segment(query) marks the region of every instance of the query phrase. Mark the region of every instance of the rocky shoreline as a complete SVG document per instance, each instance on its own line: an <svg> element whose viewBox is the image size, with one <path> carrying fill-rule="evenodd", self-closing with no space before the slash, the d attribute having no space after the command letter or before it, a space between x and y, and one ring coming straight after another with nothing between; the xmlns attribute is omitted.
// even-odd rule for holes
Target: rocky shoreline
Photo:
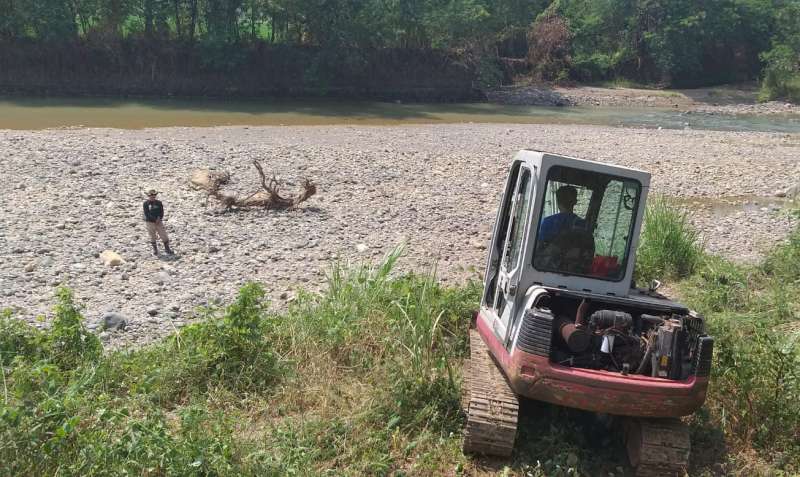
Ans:
<svg viewBox="0 0 800 477"><path fill-rule="evenodd" d="M740 261L756 261L763 251L785 237L795 224L774 194L792 187L800 176L800 139L797 135L703 131L650 130L560 125L426 125L395 127L358 127L352 126L173 128L143 130L73 129L35 131L1 130L3 177L0 241L0 308L11 307L17 316L43 327L51 316L55 286L71 286L85 309L88 325L100 333L107 347L139 345L168 334L196 318L196 307L230 300L243 283L254 280L263 283L276 307L283 307L301 287L315 292L325 287L325 270L336 258L348 261L376 260L403 242L408 251L401 268L420 271L435 265L445 283L457 283L481 276L506 168L514 152L522 148L541 149L640 168L653 173L652 192L677 198L691 208L690 220L704 233L709 250ZM304 176L317 183L318 193L296 210L280 212L260 210L224 211L187 183L192 169L207 167L227 170L233 175L228 191L244 194L260 189L252 163L255 158L286 182L286 193L297 190ZM142 190L157 188L166 208L165 222L178 256L153 258L141 216ZM127 323L123 331L101 331L104 314L120 313ZM116 251L124 263L108 266L99 257L106 250Z"/></svg>
<svg viewBox="0 0 800 477"><path fill-rule="evenodd" d="M757 102L757 90L751 87L742 89L729 87L703 88L688 90L668 90L621 88L609 88L585 86L571 87L559 87L547 85L514 85L501 87L486 93L487 100L497 104L560 107L570 106L593 107L668 108L683 112L734 115L775 115L800 116L800 105L779 101L773 101L761 103Z"/></svg>

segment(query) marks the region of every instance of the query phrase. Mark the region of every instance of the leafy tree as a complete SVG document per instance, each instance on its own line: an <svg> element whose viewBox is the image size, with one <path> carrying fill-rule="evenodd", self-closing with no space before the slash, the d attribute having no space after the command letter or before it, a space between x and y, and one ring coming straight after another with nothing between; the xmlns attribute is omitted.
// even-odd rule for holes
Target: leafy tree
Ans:
<svg viewBox="0 0 800 477"><path fill-rule="evenodd" d="M800 1L789 0L781 3L775 14L776 26L777 31L773 41L773 48L762 54L762 58L766 63L762 92L762 98L766 100L781 98L791 99L795 101L800 101Z"/></svg>

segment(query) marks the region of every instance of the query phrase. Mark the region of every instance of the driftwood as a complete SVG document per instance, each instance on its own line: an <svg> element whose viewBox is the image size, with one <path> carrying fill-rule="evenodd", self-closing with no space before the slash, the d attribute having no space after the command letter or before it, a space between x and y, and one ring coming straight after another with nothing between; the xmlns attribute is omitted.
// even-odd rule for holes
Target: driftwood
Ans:
<svg viewBox="0 0 800 477"><path fill-rule="evenodd" d="M203 189L208 191L213 190L218 190L222 185L227 184L230 180L230 174L226 171L217 171L206 169L198 169L193 171L190 177L190 182L192 186L198 189Z"/></svg>
<svg viewBox="0 0 800 477"><path fill-rule="evenodd" d="M301 193L294 197L281 196L281 188L283 184L273 175L268 181L260 163L254 160L253 164L259 174L262 190L257 191L245 197L240 197L220 191L221 186L229 182L230 178L229 174L202 170L194 172L190 181L193 185L206 191L209 197L215 197L226 209L237 208L246 208L257 207L282 210L291 209L305 201L316 193L316 185L308 179L303 179L303 189Z"/></svg>

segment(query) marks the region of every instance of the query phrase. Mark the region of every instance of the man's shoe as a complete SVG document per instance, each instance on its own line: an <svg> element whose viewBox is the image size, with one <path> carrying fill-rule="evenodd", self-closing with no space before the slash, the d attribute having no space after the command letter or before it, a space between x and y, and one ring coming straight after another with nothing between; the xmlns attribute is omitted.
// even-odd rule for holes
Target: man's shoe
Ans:
<svg viewBox="0 0 800 477"><path fill-rule="evenodd" d="M164 244L165 252L169 255L174 255L174 253L169 246L169 242L165 241Z"/></svg>
<svg viewBox="0 0 800 477"><path fill-rule="evenodd" d="M158 256L158 251L157 242L153 241L151 243L153 250L153 254L157 256Z"/></svg>

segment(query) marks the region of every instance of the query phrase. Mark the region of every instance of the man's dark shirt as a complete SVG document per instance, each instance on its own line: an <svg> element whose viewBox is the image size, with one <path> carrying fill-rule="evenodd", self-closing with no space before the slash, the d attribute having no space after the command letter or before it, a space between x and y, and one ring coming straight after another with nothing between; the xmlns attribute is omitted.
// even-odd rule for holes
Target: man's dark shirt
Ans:
<svg viewBox="0 0 800 477"><path fill-rule="evenodd" d="M155 222L159 219L162 219L164 211L162 202L158 200L147 200L143 202L144 217L146 222Z"/></svg>
<svg viewBox="0 0 800 477"><path fill-rule="evenodd" d="M554 239L561 233L571 229L586 229L586 221L573 213L567 213L561 212L547 217L543 219L540 226L539 235L540 240L545 241L550 241Z"/></svg>

